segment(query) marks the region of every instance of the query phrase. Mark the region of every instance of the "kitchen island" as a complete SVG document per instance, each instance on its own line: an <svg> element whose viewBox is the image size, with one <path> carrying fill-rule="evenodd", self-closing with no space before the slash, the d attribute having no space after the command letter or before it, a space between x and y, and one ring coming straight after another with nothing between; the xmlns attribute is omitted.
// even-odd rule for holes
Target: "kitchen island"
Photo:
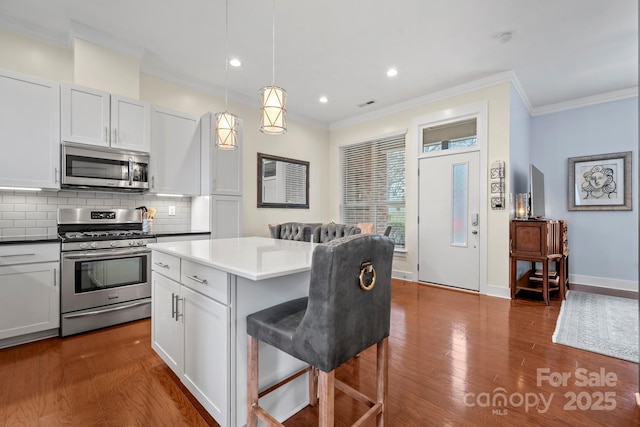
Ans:
<svg viewBox="0 0 640 427"><path fill-rule="evenodd" d="M246 315L285 301L308 295L313 243L257 237L188 241L149 244L152 251L152 347L221 426L242 426L246 424L246 379L247 349ZM299 377L261 399L260 405L281 421L290 417L308 404L308 374ZM260 390L264 389L305 368L304 363L268 345L260 343Z"/></svg>

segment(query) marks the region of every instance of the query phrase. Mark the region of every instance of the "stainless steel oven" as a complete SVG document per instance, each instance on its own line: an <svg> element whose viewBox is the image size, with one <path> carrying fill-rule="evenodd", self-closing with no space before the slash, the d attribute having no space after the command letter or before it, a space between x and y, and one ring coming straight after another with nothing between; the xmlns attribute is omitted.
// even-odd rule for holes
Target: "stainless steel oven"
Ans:
<svg viewBox="0 0 640 427"><path fill-rule="evenodd" d="M65 143L62 147L62 188L79 188L117 191L142 192L149 189L148 176L149 155L145 153L76 144Z"/></svg>
<svg viewBox="0 0 640 427"><path fill-rule="evenodd" d="M150 316L151 288L151 253L146 244L155 241L155 237L142 232L141 211L129 209L85 209L60 209L58 213L58 230L62 240L61 291L61 335L65 336L139 319Z"/></svg>

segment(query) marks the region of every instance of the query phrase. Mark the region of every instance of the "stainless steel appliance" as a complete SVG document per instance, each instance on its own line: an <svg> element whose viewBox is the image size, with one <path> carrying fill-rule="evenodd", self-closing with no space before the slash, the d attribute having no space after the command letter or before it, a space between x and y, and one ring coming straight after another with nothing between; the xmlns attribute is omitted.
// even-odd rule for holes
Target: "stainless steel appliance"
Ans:
<svg viewBox="0 0 640 427"><path fill-rule="evenodd" d="M149 189L148 177L149 155L146 153L67 143L62 146L62 187L114 191L141 192Z"/></svg>
<svg viewBox="0 0 640 427"><path fill-rule="evenodd" d="M155 236L142 232L142 218L140 210L127 209L59 208L58 213L58 233L61 239L61 335L65 336L139 319L149 317L151 313L151 251L145 245L156 241Z"/></svg>

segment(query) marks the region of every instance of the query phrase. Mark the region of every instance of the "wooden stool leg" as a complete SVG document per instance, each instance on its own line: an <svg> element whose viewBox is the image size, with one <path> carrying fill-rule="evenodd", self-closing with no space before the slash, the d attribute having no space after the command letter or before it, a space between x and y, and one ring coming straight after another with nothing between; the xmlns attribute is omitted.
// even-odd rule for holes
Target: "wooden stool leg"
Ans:
<svg viewBox="0 0 640 427"><path fill-rule="evenodd" d="M257 427L258 423L258 418L255 409L258 404L258 369L259 365L258 360L258 340L252 336L248 335L247 370L247 427Z"/></svg>
<svg viewBox="0 0 640 427"><path fill-rule="evenodd" d="M383 427L387 424L388 412L386 406L388 391L388 338L385 338L377 344L377 402L381 404L382 408L381 412L377 417L377 427Z"/></svg>
<svg viewBox="0 0 640 427"><path fill-rule="evenodd" d="M549 261L548 259L542 262L543 272L542 282L543 286L543 291L542 289L543 297L544 301L546 305L550 305L549 292L548 273L549 275Z"/></svg>
<svg viewBox="0 0 640 427"><path fill-rule="evenodd" d="M328 373L318 369L319 395L320 404L319 411L319 423L320 427L334 427L334 398L335 376L335 370Z"/></svg>
<svg viewBox="0 0 640 427"><path fill-rule="evenodd" d="M318 403L318 369L312 366L309 372L309 402L310 406L316 406Z"/></svg>

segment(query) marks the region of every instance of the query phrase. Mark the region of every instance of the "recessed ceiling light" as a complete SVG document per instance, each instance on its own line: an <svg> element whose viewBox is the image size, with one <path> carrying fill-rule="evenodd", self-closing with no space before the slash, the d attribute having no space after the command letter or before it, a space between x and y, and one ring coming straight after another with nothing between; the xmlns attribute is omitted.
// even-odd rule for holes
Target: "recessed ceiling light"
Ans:
<svg viewBox="0 0 640 427"><path fill-rule="evenodd" d="M322 96L319 98L319 102L322 103L326 103L328 102L328 98L326 96Z"/></svg>
<svg viewBox="0 0 640 427"><path fill-rule="evenodd" d="M389 77L393 77L397 76L398 72L397 69L393 68L390 68L387 72L387 76Z"/></svg>
<svg viewBox="0 0 640 427"><path fill-rule="evenodd" d="M242 64L240 60L236 58L232 58L231 60L230 58L229 65L231 65L233 67L240 67Z"/></svg>

